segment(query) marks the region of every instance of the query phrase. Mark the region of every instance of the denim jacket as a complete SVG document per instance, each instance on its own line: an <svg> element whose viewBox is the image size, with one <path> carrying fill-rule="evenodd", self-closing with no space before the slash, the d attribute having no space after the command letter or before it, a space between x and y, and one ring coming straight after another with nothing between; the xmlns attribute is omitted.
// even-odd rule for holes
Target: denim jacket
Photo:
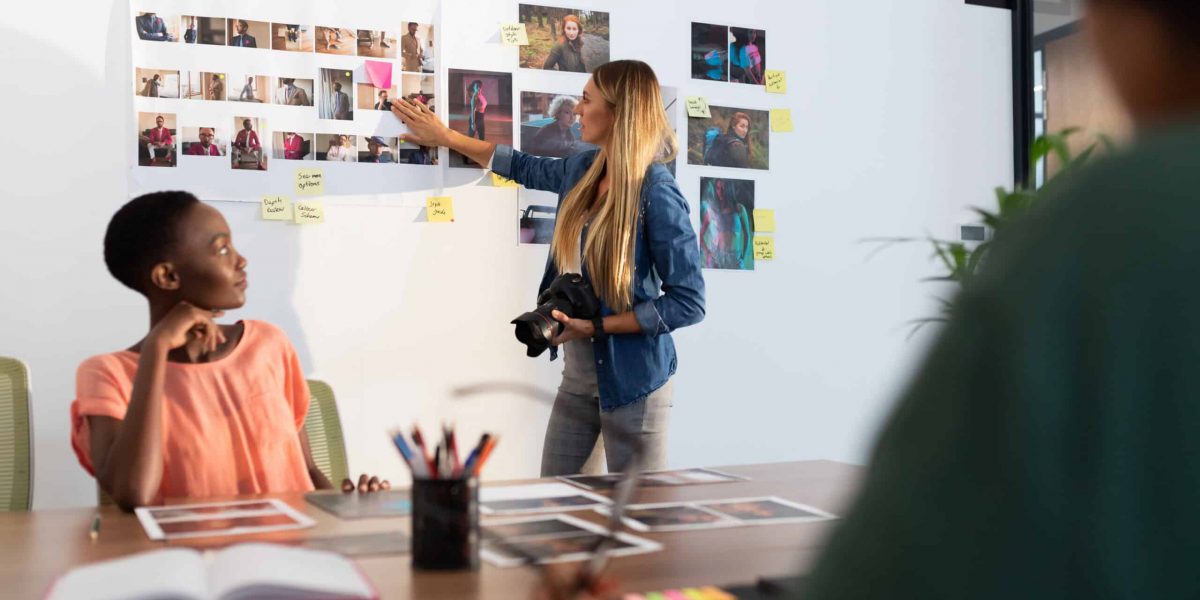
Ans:
<svg viewBox="0 0 1200 600"><path fill-rule="evenodd" d="M604 341L593 341L601 409L610 411L642 399L666 383L676 370L677 358L670 331L702 321L705 314L705 283L702 275L698 239L691 223L689 206L675 180L663 165L655 164L648 170L642 187L640 217L636 235L633 287L633 312L643 333L608 336ZM594 162L598 150L589 150L564 159L536 157L515 150L509 146L497 145L492 163L493 171L528 188L558 193L559 204ZM539 296L559 274L552 258L548 257L544 276L538 290ZM616 313L601 300L602 316Z"/></svg>

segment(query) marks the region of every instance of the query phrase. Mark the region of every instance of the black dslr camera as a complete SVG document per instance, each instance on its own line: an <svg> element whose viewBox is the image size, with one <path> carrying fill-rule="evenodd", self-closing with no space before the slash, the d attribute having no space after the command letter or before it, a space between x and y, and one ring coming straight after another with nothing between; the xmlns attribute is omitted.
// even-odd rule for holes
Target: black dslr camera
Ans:
<svg viewBox="0 0 1200 600"><path fill-rule="evenodd" d="M524 313L512 321L515 326L515 334L518 340L527 346L527 356L536 358L547 349L551 340L561 332L562 324L551 316L552 311L557 310L574 319L590 320L596 317L600 310L599 301L588 284L580 274L567 274L559 275L538 298L538 306L534 311Z"/></svg>

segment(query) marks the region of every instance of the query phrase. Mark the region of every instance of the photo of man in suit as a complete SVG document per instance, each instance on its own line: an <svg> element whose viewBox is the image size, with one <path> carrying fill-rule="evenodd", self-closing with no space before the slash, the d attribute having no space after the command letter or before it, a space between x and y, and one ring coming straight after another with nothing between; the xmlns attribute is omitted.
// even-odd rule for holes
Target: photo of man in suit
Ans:
<svg viewBox="0 0 1200 600"><path fill-rule="evenodd" d="M135 18L135 26L140 39L150 41L158 41L173 42L177 39L169 32L165 20L153 12L145 12Z"/></svg>
<svg viewBox="0 0 1200 600"><path fill-rule="evenodd" d="M248 33L249 28L249 24L246 20L240 19L235 20L235 31L238 33L230 39L230 46L249 48L257 48L256 38Z"/></svg>

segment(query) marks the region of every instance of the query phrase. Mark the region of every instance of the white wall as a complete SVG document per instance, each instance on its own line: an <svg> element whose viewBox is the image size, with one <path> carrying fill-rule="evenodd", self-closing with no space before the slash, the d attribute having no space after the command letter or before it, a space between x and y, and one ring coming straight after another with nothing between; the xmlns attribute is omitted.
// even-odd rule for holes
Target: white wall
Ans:
<svg viewBox="0 0 1200 600"><path fill-rule="evenodd" d="M617 0L574 5L612 11L613 57L646 59L682 95L704 95L715 105L792 108L798 131L771 136L771 172L679 166L679 181L696 215L701 174L756 179L757 204L777 209L777 260L752 273L707 271L708 319L676 335L680 359L670 443L671 464L680 466L821 458L862 462L878 424L928 340L906 341L905 321L935 312L931 288L916 281L934 270L924 246L893 248L867 262L866 236L954 234L967 205L989 203L992 186L1011 183L1011 115L1008 12L964 5L960 0L815 0L804 2L702 0L646 2ZM221 203L241 250L249 256L250 302L233 317L271 320L287 329L312 375L330 381L338 393L352 467L403 479L404 473L382 433L390 425L456 419L464 431L498 430L503 440L487 474L491 479L536 475L548 405L513 391L453 400L453 386L497 379L553 391L561 364L525 359L507 321L531 305L546 249L515 245L516 193L473 185L458 171L447 174L459 221L447 227L418 223L414 206L329 206L324 226L305 228L258 221L255 205ZM148 319L142 299L113 282L102 265L101 242L107 219L128 197L123 141L130 138L129 12L124 0L74 0L47 5L19 3L0 11L0 48L12 67L0 84L7 133L0 155L6 182L0 226L0 354L20 356L31 364L35 385L36 507L91 504L95 490L69 449L68 413L75 367L86 356L126 347L144 334ZM788 72L790 94L772 98L751 87L688 80L689 24L691 20L767 28L769 66ZM516 51L495 45L497 23L516 20L516 3L445 0L440 33L442 67L516 71ZM569 91L583 85L577 76L522 71L515 77L516 90Z"/></svg>

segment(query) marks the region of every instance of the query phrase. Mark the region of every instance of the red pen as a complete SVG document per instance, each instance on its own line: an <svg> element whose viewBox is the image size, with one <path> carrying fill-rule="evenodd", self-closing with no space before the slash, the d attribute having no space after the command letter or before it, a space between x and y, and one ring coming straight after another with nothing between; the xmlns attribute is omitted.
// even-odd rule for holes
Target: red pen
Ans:
<svg viewBox="0 0 1200 600"><path fill-rule="evenodd" d="M461 466L457 449L455 431L451 428L447 427L443 429L446 439L446 443L449 455L451 472L451 477L455 478L459 477L461 470Z"/></svg>
<svg viewBox="0 0 1200 600"><path fill-rule="evenodd" d="M418 426L414 423L412 437L414 442L418 447L421 453L421 458L425 461L428 466L431 478L437 478L437 473L436 466L429 454Z"/></svg>

